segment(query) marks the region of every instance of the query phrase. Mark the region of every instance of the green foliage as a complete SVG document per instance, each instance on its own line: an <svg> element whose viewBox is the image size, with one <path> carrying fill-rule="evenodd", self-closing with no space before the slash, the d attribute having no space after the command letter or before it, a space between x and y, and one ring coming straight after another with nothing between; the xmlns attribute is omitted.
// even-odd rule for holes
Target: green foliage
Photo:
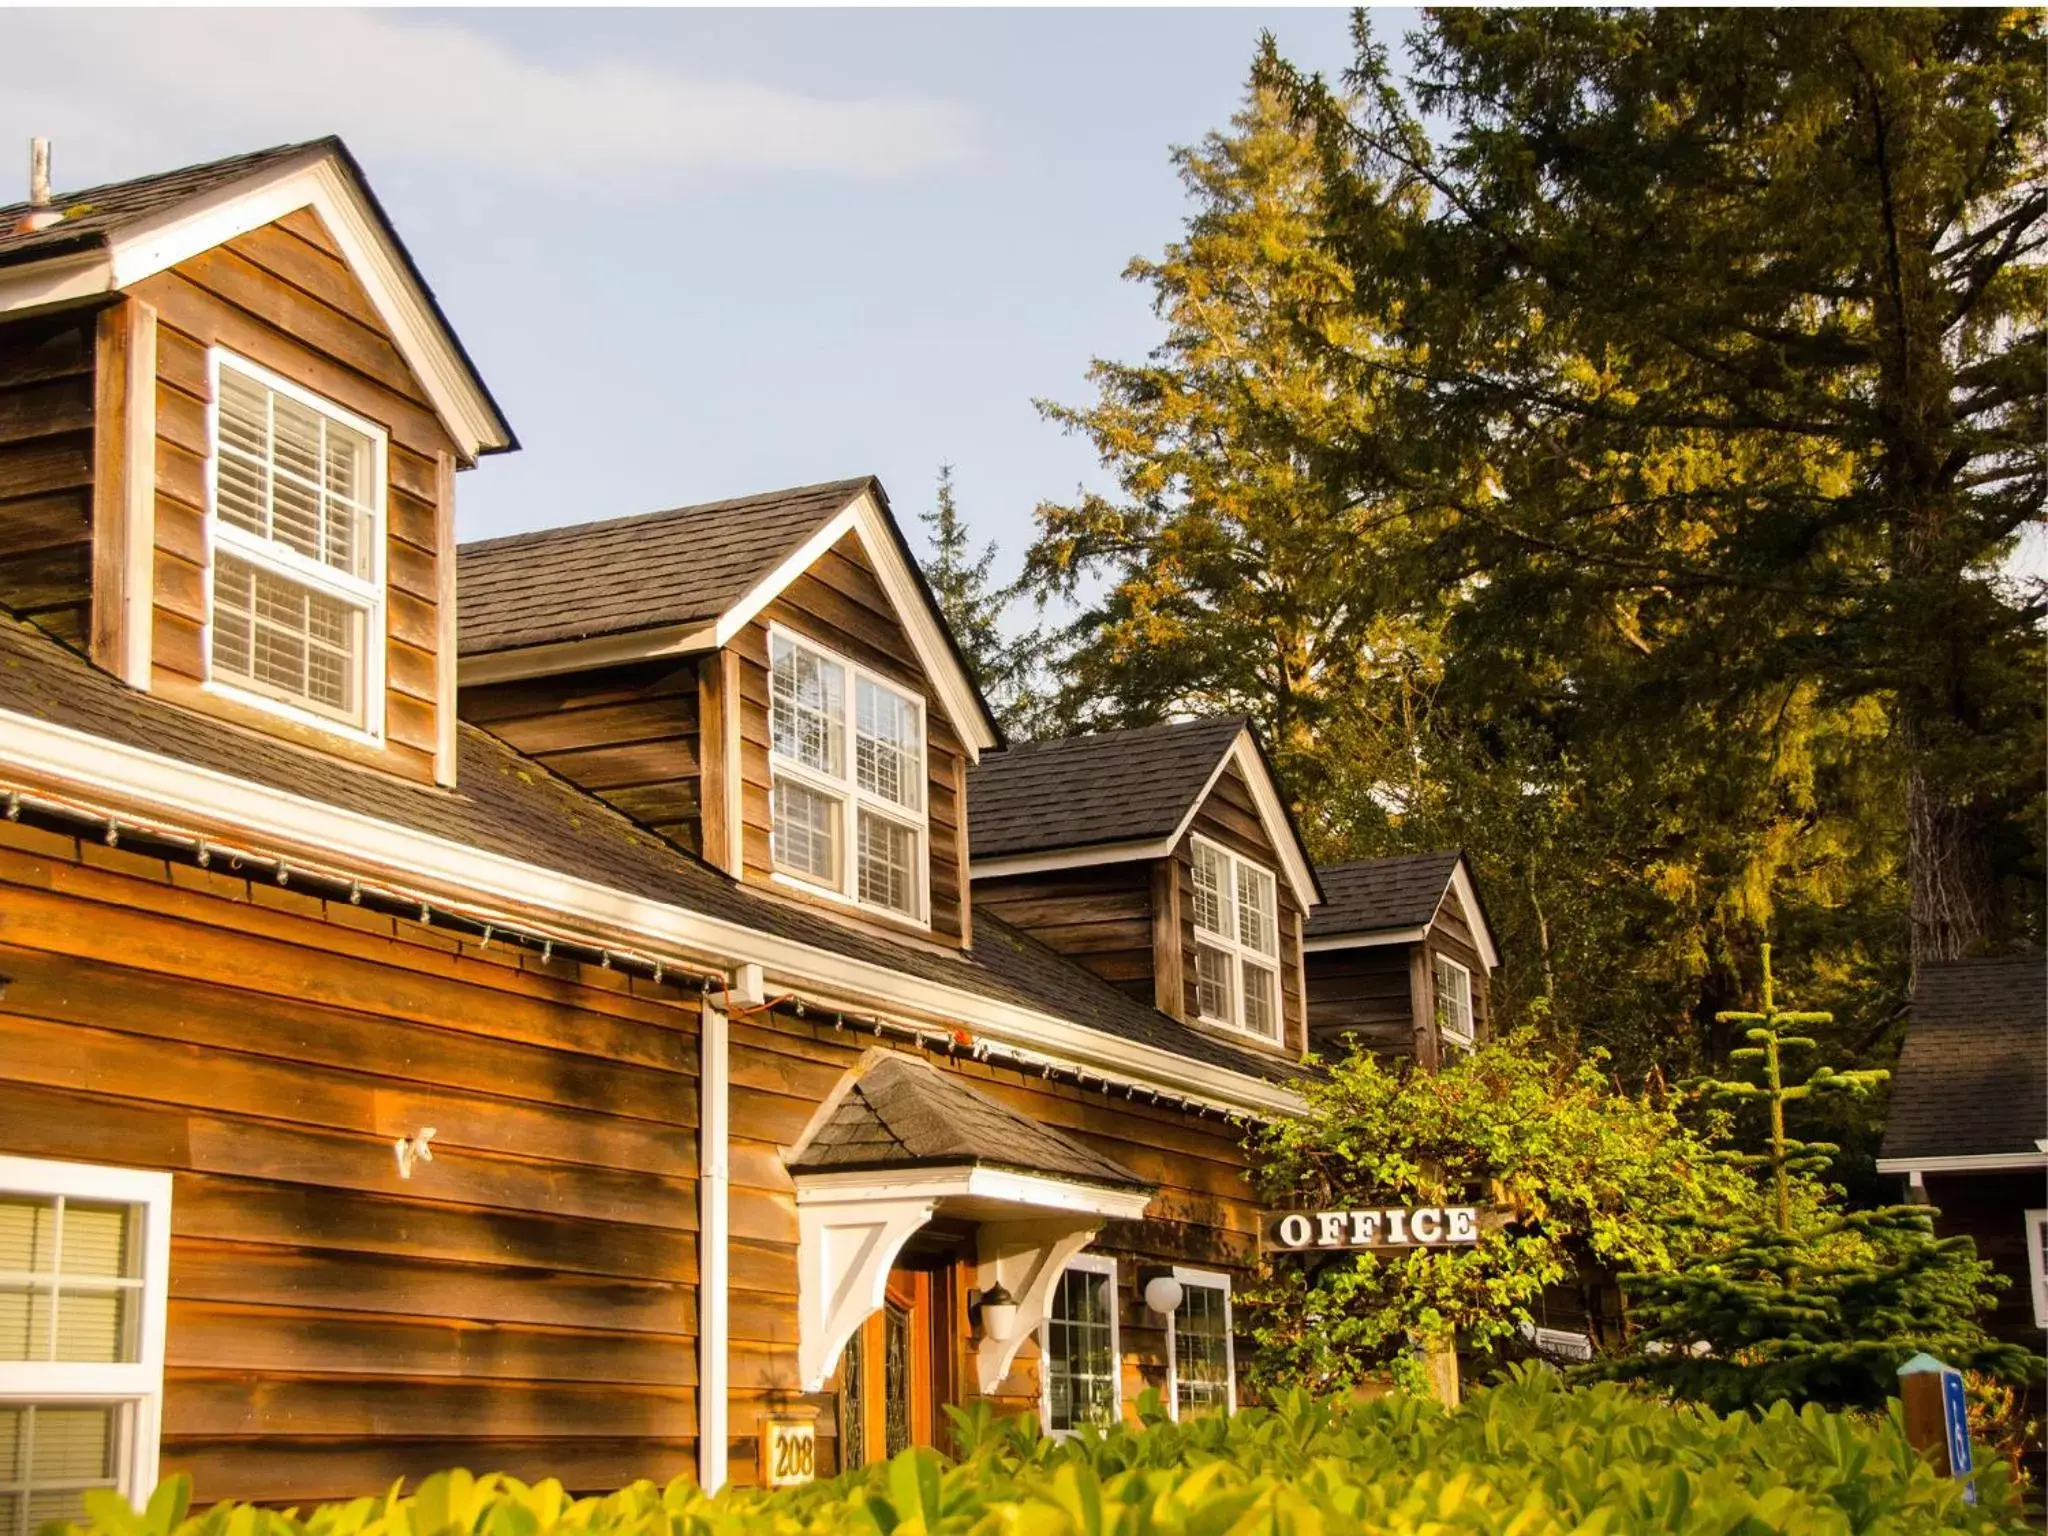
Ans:
<svg viewBox="0 0 2048 1536"><path fill-rule="evenodd" d="M1787 1030L1832 1022L1827 1014L1779 1009L1766 944L1761 1010L1725 1012L1722 1021L1745 1025L1748 1044L1729 1053L1731 1062L1760 1069L1762 1081L1706 1078L1687 1085L1702 1106L1763 1107L1770 1127L1764 1151L1715 1153L1727 1167L1758 1176L1761 1199L1714 1217L1715 1239L1684 1269L1628 1273L1623 1280L1635 1303L1633 1352L1586 1368L1585 1375L1654 1383L1675 1394L1730 1409L1785 1401L1874 1408L1896 1390L1896 1368L1920 1351L2013 1382L2039 1375L2039 1361L2027 1351L1991 1340L1976 1322L2003 1283L1967 1238L1936 1239L1928 1206L1888 1206L1844 1213L1834 1199L1802 1200L1799 1180L1823 1173L1840 1149L1788 1134L1785 1108L1820 1095L1865 1093L1887 1074L1815 1066L1802 1083L1785 1080L1785 1053L1813 1051L1815 1040Z"/></svg>
<svg viewBox="0 0 2048 1536"><path fill-rule="evenodd" d="M956 500L952 465L939 468L933 507L919 515L927 528L932 554L921 562L923 573L982 693L1007 734L1017 739L1034 735L1046 709L1037 685L1038 658L1043 638L1038 628L1012 635L1005 624L1016 591L994 582L992 572L999 551L993 540L976 553Z"/></svg>
<svg viewBox="0 0 2048 1536"><path fill-rule="evenodd" d="M1272 1204L1315 1208L1471 1204L1506 1213L1506 1225L1485 1225L1472 1247L1331 1255L1311 1272L1301 1257L1280 1258L1238 1301L1260 1348L1250 1368L1264 1380L1324 1390L1390 1374L1409 1381L1418 1370L1412 1346L1487 1352L1507 1342L1530 1317L1529 1306L1547 1286L1577 1282L1588 1269L1667 1271L1683 1263L1705 1235L1682 1218L1708 1216L1752 1196L1747 1180L1715 1159L1705 1141L1647 1097L1619 1091L1593 1061L1573 1063L1541 1049L1527 1033L1488 1042L1435 1073L1389 1069L1361 1051L1301 1087L1307 1112L1260 1131L1250 1160L1261 1192Z"/></svg>
<svg viewBox="0 0 2048 1536"><path fill-rule="evenodd" d="M2020 1505L2002 1463L1980 1472L1975 1507L1908 1447L1899 1420L1779 1408L1758 1417L1668 1406L1611 1386L1575 1391L1530 1365L1453 1413L1400 1393L1363 1402L1288 1395L1273 1408L1171 1424L1155 1412L1141 1429L1123 1425L1053 1442L1027 1420L972 1420L958 1463L921 1448L837 1480L774 1493L733 1489L710 1498L681 1478L663 1490L646 1481L602 1498L570 1499L558 1484L455 1472L432 1476L416 1492L321 1506L304 1515L231 1505L188 1516L185 1479L170 1479L140 1516L112 1494L93 1496L91 1536L840 1536L1352 1536L1752 1536L1908 1536L1936 1532L1993 1533L2023 1529Z"/></svg>

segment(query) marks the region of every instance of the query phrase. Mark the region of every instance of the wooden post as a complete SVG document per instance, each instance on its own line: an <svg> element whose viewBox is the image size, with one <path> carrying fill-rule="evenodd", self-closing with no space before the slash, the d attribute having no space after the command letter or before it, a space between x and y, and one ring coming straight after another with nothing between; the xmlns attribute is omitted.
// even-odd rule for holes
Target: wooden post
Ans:
<svg viewBox="0 0 2048 1536"><path fill-rule="evenodd" d="M1425 1366L1432 1395L1447 1408L1454 1409L1460 1405L1461 1397L1458 1359L1454 1348L1433 1349L1418 1345L1418 1352Z"/></svg>
<svg viewBox="0 0 2048 1536"><path fill-rule="evenodd" d="M1940 1476L1968 1479L1975 1469L1968 1431L1967 1402L1960 1372L1925 1353L1917 1354L1898 1370L1905 1430L1910 1445L1934 1466ZM1975 1487L1966 1490L1966 1498L1975 1503Z"/></svg>

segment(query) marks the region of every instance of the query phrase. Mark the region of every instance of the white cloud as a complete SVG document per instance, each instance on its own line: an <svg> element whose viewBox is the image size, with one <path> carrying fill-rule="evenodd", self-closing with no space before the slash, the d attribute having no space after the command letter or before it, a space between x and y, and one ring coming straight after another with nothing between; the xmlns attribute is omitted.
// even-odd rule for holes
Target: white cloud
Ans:
<svg viewBox="0 0 2048 1536"><path fill-rule="evenodd" d="M214 154L337 132L368 159L422 158L488 175L603 184L658 173L795 170L871 178L901 177L957 164L973 154L973 125L965 109L946 101L910 98L831 99L760 84L687 73L652 58L539 63L456 21L421 21L388 13L311 10L0 11L0 145L38 133L57 140L60 185L153 169L195 144ZM0 202L20 195L0 168Z"/></svg>

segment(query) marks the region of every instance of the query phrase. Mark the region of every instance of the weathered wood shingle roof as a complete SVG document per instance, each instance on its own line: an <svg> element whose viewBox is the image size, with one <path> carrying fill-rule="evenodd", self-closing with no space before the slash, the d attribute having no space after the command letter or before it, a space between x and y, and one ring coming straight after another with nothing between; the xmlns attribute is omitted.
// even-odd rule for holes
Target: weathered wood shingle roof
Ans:
<svg viewBox="0 0 2048 1536"><path fill-rule="evenodd" d="M2048 962L2037 955L1926 965L1918 974L1910 1008L1910 1029L1892 1080L1890 1113L1880 1156L1885 1160L2037 1153L2039 1139L2048 1138Z"/></svg>
<svg viewBox="0 0 2048 1536"><path fill-rule="evenodd" d="M1128 1188L1152 1187L1132 1171L1063 1134L991 1100L930 1064L894 1051L879 1049L868 1052L843 1096L787 1166L793 1174L889 1169L985 1167Z"/></svg>
<svg viewBox="0 0 2048 1536"><path fill-rule="evenodd" d="M1156 840L1175 833L1248 723L1235 715L1016 744L999 753L985 754L969 775L971 853L978 860L1105 844Z"/></svg>
<svg viewBox="0 0 2048 1536"><path fill-rule="evenodd" d="M734 606L812 535L876 482L864 477L467 543L459 548L460 651L468 655L714 619Z"/></svg>
<svg viewBox="0 0 2048 1536"><path fill-rule="evenodd" d="M1426 926L1434 917L1462 854L1454 850L1368 860L1318 868L1317 873L1325 895L1325 903L1313 912L1305 926L1305 937L1311 939Z"/></svg>

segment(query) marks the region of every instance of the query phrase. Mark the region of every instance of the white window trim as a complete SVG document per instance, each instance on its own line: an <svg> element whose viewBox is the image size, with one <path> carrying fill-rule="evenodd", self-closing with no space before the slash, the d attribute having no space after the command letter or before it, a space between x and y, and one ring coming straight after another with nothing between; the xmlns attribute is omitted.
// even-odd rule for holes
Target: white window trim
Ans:
<svg viewBox="0 0 2048 1536"><path fill-rule="evenodd" d="M205 412L206 430L203 600L206 617L201 636L203 690L242 705L367 746L385 745L385 696L387 643L388 433L381 427L230 350L216 345L207 350L209 401ZM341 576L326 566L221 521L217 514L220 366L223 362L272 390L365 435L372 442L371 575L363 580ZM215 556L217 547L362 608L364 615L363 664L359 678L362 706L360 725L214 675L212 656Z"/></svg>
<svg viewBox="0 0 2048 1536"><path fill-rule="evenodd" d="M1123 1410L1122 1361L1120 1330L1121 1297L1118 1285L1118 1263L1112 1256L1081 1254L1069 1259L1061 1270L1061 1276L1070 1271L1084 1271L1106 1275L1110 1280L1110 1300L1109 1315L1112 1400L1111 1405L1112 1422L1121 1420ZM1047 1313L1039 1328L1040 1368L1039 1408L1042 1426L1046 1433L1057 1438L1066 1438L1077 1432L1069 1429L1055 1429L1051 1423L1050 1358L1051 1307L1056 1299L1059 1282L1056 1278L1048 1295Z"/></svg>
<svg viewBox="0 0 2048 1536"><path fill-rule="evenodd" d="M138 1316L138 1359L129 1363L43 1362L0 1362L0 1400L36 1403L110 1403L124 1406L117 1455L120 1492L139 1506L157 1482L164 1363L172 1176L167 1173L0 1155L0 1191L129 1204L141 1208L142 1283Z"/></svg>
<svg viewBox="0 0 2048 1536"><path fill-rule="evenodd" d="M931 854L929 718L925 700L900 684L789 627L775 624L768 630L770 713L771 881L898 923L929 931ZM775 753L773 742L773 684L774 650L778 638L842 669L845 677L843 740L845 777L841 779ZM862 679L908 703L916 713L920 741L918 805L914 810L860 788L858 781L858 687ZM839 799L841 807L841 887L835 888L780 866L774 851L773 781L780 776ZM858 816L862 808L915 831L917 842L915 865L915 911L909 914L858 896Z"/></svg>
<svg viewBox="0 0 2048 1536"><path fill-rule="evenodd" d="M1237 1407L1234 1344L1234 1305L1231 1276L1227 1273L1174 1265L1172 1274L1187 1289L1198 1287L1221 1290L1224 1297L1224 1328L1226 1372L1226 1411L1235 1414ZM1166 1352L1168 1368L1167 1407L1169 1416L1178 1421L1179 1414L1178 1393L1177 1309L1167 1317Z"/></svg>
<svg viewBox="0 0 2048 1536"><path fill-rule="evenodd" d="M1432 950L1431 988L1432 994L1432 1016L1437 1025L1441 1038L1468 1049L1473 1046L1476 1036L1476 1000L1473 990L1471 969L1450 956ZM1464 978L1467 1019L1462 1032L1448 1027L1438 1006L1436 972L1436 966L1446 966L1460 973Z"/></svg>
<svg viewBox="0 0 2048 1536"><path fill-rule="evenodd" d="M1233 970L1231 993L1234 1018L1225 1018L1206 1013L1197 1014L1203 1023L1230 1030L1271 1047L1284 1047L1288 1031L1281 958L1281 914L1278 898L1279 884L1274 871L1212 840L1191 834L1191 848L1209 848L1222 858L1228 877L1222 900L1230 933L1216 934L1192 921L1198 943L1227 952L1232 958ZM1243 944L1238 932L1237 886L1240 867L1253 869L1265 877L1274 892L1274 954L1268 955ZM1241 969L1246 961L1272 973L1275 1034L1267 1035L1254 1030L1244 1022L1245 1000Z"/></svg>
<svg viewBox="0 0 2048 1536"><path fill-rule="evenodd" d="M2031 1209L2024 1213L2033 1317L2036 1328L2048 1330L2048 1209Z"/></svg>

